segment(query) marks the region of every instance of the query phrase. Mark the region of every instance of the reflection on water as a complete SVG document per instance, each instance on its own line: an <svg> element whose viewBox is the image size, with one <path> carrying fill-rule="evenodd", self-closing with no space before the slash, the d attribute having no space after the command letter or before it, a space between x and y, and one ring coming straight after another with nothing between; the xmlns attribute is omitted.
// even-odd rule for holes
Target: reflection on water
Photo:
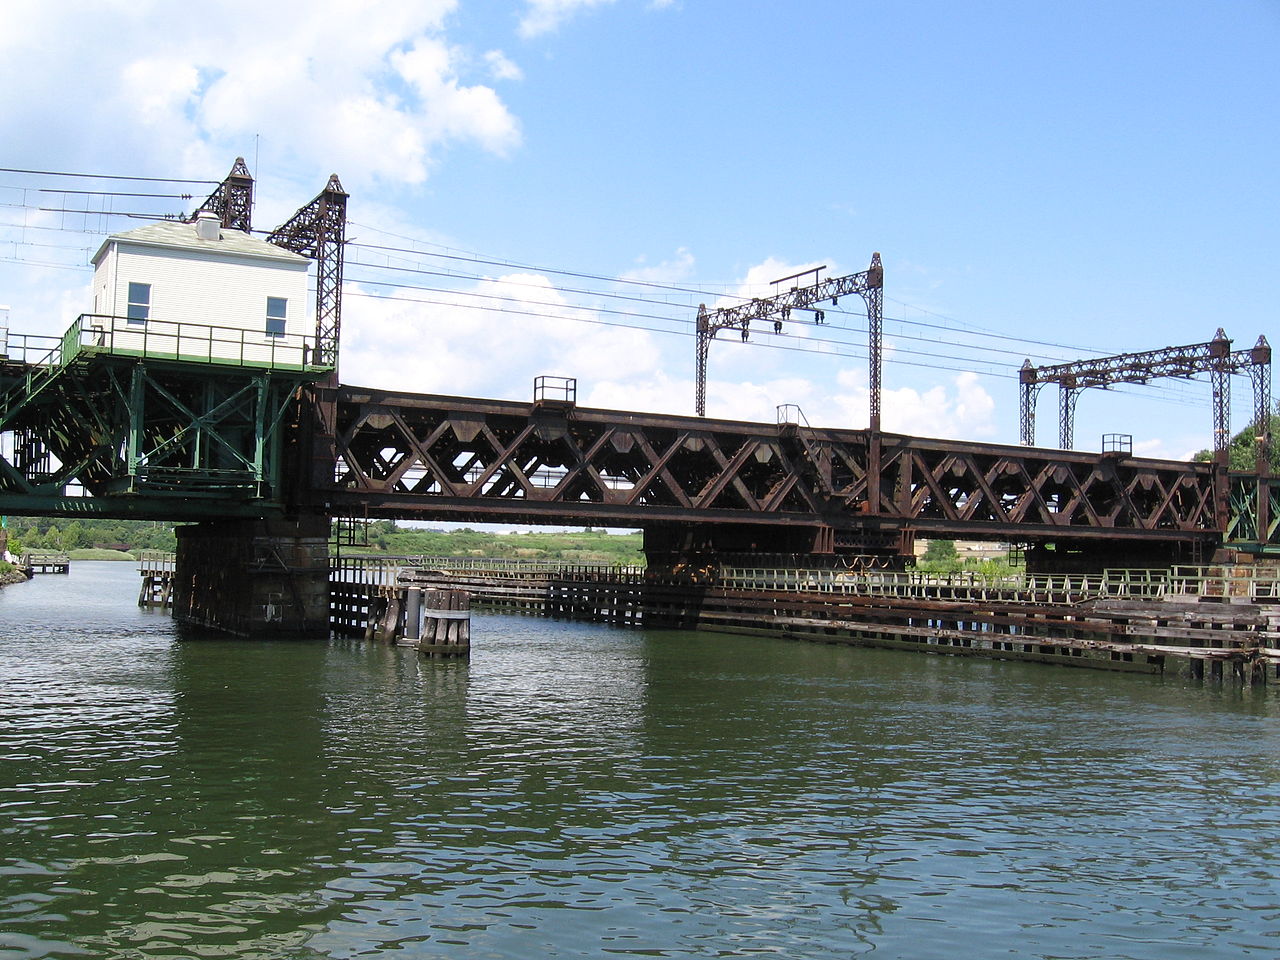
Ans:
<svg viewBox="0 0 1280 960"><path fill-rule="evenodd" d="M77 563L70 578L49 576L0 592L0 957L455 957L744 956L1232 958L1280 953L1276 811L1280 793L1276 691L690 633L630 631L513 617L477 616L471 664L425 661L406 650L343 640L263 644L180 634L166 617L136 610L136 575L127 565Z"/></svg>

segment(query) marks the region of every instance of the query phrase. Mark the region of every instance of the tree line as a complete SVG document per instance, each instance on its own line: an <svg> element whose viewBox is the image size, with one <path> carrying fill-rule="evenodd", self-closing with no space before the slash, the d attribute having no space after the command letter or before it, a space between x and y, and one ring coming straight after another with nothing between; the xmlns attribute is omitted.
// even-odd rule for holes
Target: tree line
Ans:
<svg viewBox="0 0 1280 960"><path fill-rule="evenodd" d="M84 518L41 518L9 517L6 522L10 552L16 554L32 551L66 552L77 549L98 548L130 551L147 550L175 551L176 545L173 524L159 521L139 521Z"/></svg>

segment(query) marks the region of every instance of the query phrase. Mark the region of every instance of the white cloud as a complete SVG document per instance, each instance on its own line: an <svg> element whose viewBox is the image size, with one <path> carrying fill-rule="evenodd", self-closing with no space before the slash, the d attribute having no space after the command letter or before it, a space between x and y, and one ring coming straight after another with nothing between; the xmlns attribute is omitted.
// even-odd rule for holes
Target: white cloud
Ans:
<svg viewBox="0 0 1280 960"><path fill-rule="evenodd" d="M544 374L577 378L581 400L601 381L631 382L654 375L661 365L660 352L652 333L602 324L594 310L573 303L544 276L530 273L514 273L478 281L453 293L406 292L387 294L372 287L348 284L349 295L344 299L342 380L393 389L531 400L533 377Z"/></svg>
<svg viewBox="0 0 1280 960"><path fill-rule="evenodd" d="M562 22L582 10L612 3L616 0L528 0L528 7L519 24L519 31L522 36L529 38L553 31L559 27Z"/></svg>
<svg viewBox="0 0 1280 960"><path fill-rule="evenodd" d="M693 274L696 259L687 248L681 247L676 250L672 258L653 265L645 265L644 258L639 259L640 265L622 274L620 279L662 284L671 284L687 279Z"/></svg>
<svg viewBox="0 0 1280 960"><path fill-rule="evenodd" d="M563 23L580 12L592 8L613 4L617 0L527 0L527 8L519 23L519 33L527 39L555 31ZM649 0L648 9L661 10L675 7L675 0Z"/></svg>
<svg viewBox="0 0 1280 960"><path fill-rule="evenodd" d="M247 6L227 0L206 3L195 22L186 7L157 0L90 6L17 0L6 8L6 29L0 37L0 83L8 90L40 91L39 97L8 96L0 100L0 132L11 155L58 156L68 165L78 162L96 169L145 158L147 168L205 176L261 137L266 161L274 168L293 165L316 180L339 168L354 182L366 177L401 183L421 183L441 150L457 143L501 154L520 142L519 125L493 89L465 77L470 57L446 43L446 24L457 0L371 0L360 5L357 23L349 6L336 0L284 0ZM482 70L509 78L515 65L485 57Z"/></svg>
<svg viewBox="0 0 1280 960"><path fill-rule="evenodd" d="M490 50L483 55L485 62L489 69L491 77L496 81L518 81L523 79L523 73L520 68L499 50Z"/></svg>
<svg viewBox="0 0 1280 960"><path fill-rule="evenodd" d="M887 431L926 437L978 439L993 437L996 432L994 421L995 402L980 382L979 376L972 372L963 372L954 377L949 384L935 384L922 391L912 387L881 390L881 412L882 428ZM869 424L870 395L865 371L846 369L838 375L838 391L830 399L843 422L838 426L865 427Z"/></svg>

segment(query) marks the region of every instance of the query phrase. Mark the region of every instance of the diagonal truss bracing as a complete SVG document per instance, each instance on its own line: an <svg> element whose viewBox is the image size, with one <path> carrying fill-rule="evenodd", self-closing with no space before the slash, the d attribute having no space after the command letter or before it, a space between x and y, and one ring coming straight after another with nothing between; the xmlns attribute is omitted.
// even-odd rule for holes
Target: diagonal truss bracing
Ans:
<svg viewBox="0 0 1280 960"><path fill-rule="evenodd" d="M224 228L239 230L247 233L251 231L254 183L243 157L238 157L224 180L189 218L188 222L193 222L199 210L215 212Z"/></svg>
<svg viewBox="0 0 1280 960"><path fill-rule="evenodd" d="M320 194L269 235L268 241L291 251L313 258L317 264L316 289L316 339L318 356L314 361L316 365L337 368L341 321L341 303L347 204L349 196L334 173Z"/></svg>
<svg viewBox="0 0 1280 960"><path fill-rule="evenodd" d="M833 430L572 408L553 410L520 403L378 392L342 387L335 390L337 458L330 481L311 493L340 514L482 521L521 521L642 526L667 523L748 524L832 529L843 544L908 529L935 536L965 536L1007 540L1115 538L1170 542L1208 541L1219 535L1225 523L1213 499L1215 466L884 435L879 468L874 467L872 431Z"/></svg>

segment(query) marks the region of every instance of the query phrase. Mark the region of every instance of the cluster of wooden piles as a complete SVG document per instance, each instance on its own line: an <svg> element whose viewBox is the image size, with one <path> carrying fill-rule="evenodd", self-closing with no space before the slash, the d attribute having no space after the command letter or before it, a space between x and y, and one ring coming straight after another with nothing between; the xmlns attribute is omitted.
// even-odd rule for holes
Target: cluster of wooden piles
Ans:
<svg viewBox="0 0 1280 960"><path fill-rule="evenodd" d="M418 585L402 584L379 587L370 605L364 632L365 639L391 642L403 646L416 647L421 654L437 657L468 657L470 648L470 596L464 589L424 589Z"/></svg>
<svg viewBox="0 0 1280 960"><path fill-rule="evenodd" d="M409 558L364 559L360 558L339 558L332 563L330 579L330 626L334 633L415 647L424 655L443 657L468 657L470 648L470 596L466 590L446 583L438 588L412 579L413 564Z"/></svg>
<svg viewBox="0 0 1280 960"><path fill-rule="evenodd" d="M138 607L165 610L172 610L173 591L176 563L175 554L157 551L145 551L139 554L138 570L142 580L138 599Z"/></svg>

